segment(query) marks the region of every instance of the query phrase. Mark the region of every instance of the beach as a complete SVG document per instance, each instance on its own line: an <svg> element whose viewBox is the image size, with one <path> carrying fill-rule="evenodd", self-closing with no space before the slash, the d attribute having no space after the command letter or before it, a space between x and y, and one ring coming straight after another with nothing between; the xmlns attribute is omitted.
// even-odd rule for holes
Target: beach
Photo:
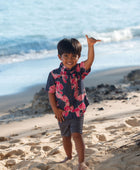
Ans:
<svg viewBox="0 0 140 170"><path fill-rule="evenodd" d="M90 102L90 103L85 114L85 118L83 130L83 136L85 144L85 164L92 170L140 170L140 86L138 77L132 81L126 80L127 74L134 70L140 69L139 65L133 67L125 67L107 70L89 74L85 81L85 85ZM63 149L61 137L57 122L52 112L44 113L32 111L33 104L33 100L35 100L35 93L39 92L41 88L45 88L45 84L39 84L41 85L33 86L20 93L0 97L0 165L0 169L5 170L16 170L14 169L27 170L76 170L78 163L75 147L73 142L73 158L65 163L58 163L66 157Z"/></svg>

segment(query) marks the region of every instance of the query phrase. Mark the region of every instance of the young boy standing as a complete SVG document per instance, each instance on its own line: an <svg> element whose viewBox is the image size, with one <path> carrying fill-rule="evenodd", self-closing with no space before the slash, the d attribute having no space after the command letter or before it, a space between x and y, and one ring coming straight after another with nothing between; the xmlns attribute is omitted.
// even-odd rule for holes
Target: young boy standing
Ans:
<svg viewBox="0 0 140 170"><path fill-rule="evenodd" d="M59 42L57 46L58 52L58 56L61 61L60 67L51 71L48 77L47 85L46 86L46 90L48 91L49 99L52 109L58 122L63 140L63 146L67 156L61 163L65 162L68 160L72 159L72 148L71 137L73 138L76 148L78 156L79 166L79 170L89 169L84 162L84 158L85 148L82 136L83 121L84 117L84 113L89 103L87 99L85 89L83 83L83 79L87 76L90 71L91 66L94 60L94 44L99 41L93 38L90 38L86 35L88 46L88 59L78 64L77 64L79 57L80 59L82 47L79 41L75 39L64 39Z"/></svg>

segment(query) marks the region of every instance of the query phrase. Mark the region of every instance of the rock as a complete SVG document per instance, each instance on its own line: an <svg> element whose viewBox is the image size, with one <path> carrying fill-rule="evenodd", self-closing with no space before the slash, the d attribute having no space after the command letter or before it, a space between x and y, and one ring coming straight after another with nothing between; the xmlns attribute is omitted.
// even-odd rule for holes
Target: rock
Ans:
<svg viewBox="0 0 140 170"><path fill-rule="evenodd" d="M32 112L35 114L44 114L52 112L52 111L51 107L49 103L49 99L47 94L44 88L43 88L37 93L36 93L33 99L32 104Z"/></svg>
<svg viewBox="0 0 140 170"><path fill-rule="evenodd" d="M100 111L105 109L102 107L97 109Z"/></svg>
<svg viewBox="0 0 140 170"><path fill-rule="evenodd" d="M86 90L88 97L92 104L93 102L95 103L105 100L127 100L127 93L122 91L121 87L117 88L116 86L112 85L105 84L101 84L96 87L86 88Z"/></svg>
<svg viewBox="0 0 140 170"><path fill-rule="evenodd" d="M133 81L140 80L140 69L136 69L138 70L134 70L129 73L125 78L127 81Z"/></svg>
<svg viewBox="0 0 140 170"><path fill-rule="evenodd" d="M130 87L131 89L139 91L140 89L140 69L135 70L131 71L128 75L124 77L124 82L126 83L130 83Z"/></svg>

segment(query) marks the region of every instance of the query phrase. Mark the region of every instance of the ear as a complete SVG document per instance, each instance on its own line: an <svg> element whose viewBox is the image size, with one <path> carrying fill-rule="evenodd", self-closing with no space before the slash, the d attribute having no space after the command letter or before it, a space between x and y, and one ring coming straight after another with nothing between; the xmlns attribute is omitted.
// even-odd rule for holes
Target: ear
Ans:
<svg viewBox="0 0 140 170"><path fill-rule="evenodd" d="M62 58L58 53L58 57L61 61L62 59Z"/></svg>

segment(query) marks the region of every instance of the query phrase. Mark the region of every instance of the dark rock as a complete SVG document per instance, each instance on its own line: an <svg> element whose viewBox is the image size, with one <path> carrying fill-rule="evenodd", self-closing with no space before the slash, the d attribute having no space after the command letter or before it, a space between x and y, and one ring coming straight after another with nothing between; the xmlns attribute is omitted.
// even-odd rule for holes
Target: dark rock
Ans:
<svg viewBox="0 0 140 170"><path fill-rule="evenodd" d="M116 87L114 85L110 85L109 87L110 91L112 91L116 90Z"/></svg>
<svg viewBox="0 0 140 170"><path fill-rule="evenodd" d="M44 114L52 112L51 105L50 107L48 95L43 87L38 93L36 93L33 99L32 104L32 112L35 114Z"/></svg>
<svg viewBox="0 0 140 170"><path fill-rule="evenodd" d="M97 109L100 111L105 109L102 107Z"/></svg>
<svg viewBox="0 0 140 170"><path fill-rule="evenodd" d="M138 70L134 70L129 73L125 78L129 81L133 81L140 80L140 69L136 69Z"/></svg>
<svg viewBox="0 0 140 170"><path fill-rule="evenodd" d="M86 91L89 99L92 104L92 102L96 103L104 100L126 100L127 96L127 93L123 92L123 90L119 87L118 89L115 85L102 84L98 85L99 86L92 88L94 87L90 88L86 88Z"/></svg>

